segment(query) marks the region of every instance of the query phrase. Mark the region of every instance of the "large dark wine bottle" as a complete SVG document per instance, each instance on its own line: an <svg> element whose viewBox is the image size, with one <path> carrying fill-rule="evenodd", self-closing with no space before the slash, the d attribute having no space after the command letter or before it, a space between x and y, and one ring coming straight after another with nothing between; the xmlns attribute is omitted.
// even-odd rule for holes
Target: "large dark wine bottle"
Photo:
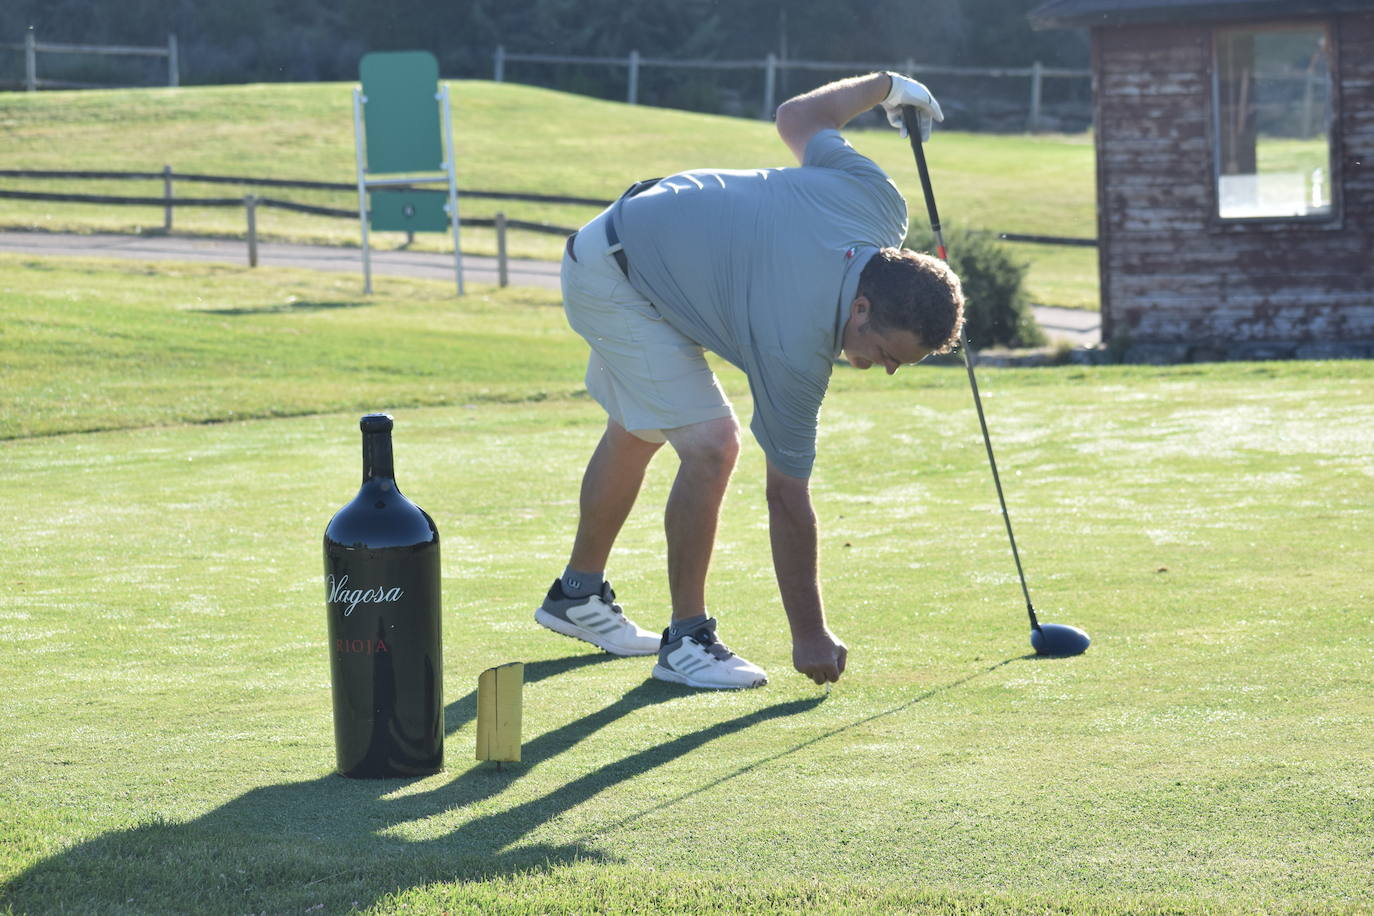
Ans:
<svg viewBox="0 0 1374 916"><path fill-rule="evenodd" d="M323 538L337 770L344 776L362 778L406 777L436 773L443 765L443 721L439 534L430 516L399 492L395 481L391 433L394 420L382 413L362 417L363 483L356 497L333 516Z"/></svg>

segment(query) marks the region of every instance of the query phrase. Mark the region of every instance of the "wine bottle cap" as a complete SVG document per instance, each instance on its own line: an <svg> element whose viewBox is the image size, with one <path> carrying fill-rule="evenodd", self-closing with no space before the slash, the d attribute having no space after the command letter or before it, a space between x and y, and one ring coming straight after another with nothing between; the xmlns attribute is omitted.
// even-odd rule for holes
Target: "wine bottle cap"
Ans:
<svg viewBox="0 0 1374 916"><path fill-rule="evenodd" d="M393 427L393 419L390 415L382 413L375 413L363 416L360 421L360 429L364 433L390 432Z"/></svg>

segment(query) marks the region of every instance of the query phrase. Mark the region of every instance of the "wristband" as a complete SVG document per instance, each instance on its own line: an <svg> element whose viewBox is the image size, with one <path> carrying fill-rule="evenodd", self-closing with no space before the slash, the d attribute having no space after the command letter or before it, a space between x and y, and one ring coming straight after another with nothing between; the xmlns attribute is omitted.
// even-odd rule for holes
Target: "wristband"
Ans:
<svg viewBox="0 0 1374 916"><path fill-rule="evenodd" d="M893 71L884 71L884 74L888 76L890 80L890 87L889 91L881 104L886 107L892 107L900 103L893 97L899 94L899 80L905 78Z"/></svg>

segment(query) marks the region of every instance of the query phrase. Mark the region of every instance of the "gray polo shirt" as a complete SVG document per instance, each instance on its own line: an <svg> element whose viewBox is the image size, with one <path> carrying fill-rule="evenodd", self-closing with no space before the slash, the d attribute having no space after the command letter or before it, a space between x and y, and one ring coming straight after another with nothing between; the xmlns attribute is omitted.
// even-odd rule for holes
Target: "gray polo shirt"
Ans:
<svg viewBox="0 0 1374 916"><path fill-rule="evenodd" d="M679 173L621 204L613 215L629 263L631 283L651 301L669 325L746 372L755 406L751 430L773 465L790 476L809 478L814 461L819 412L863 267L878 248L901 246L907 230L907 205L893 183L875 163L856 152L836 130L823 130L809 141L802 167L745 171L703 170Z"/></svg>

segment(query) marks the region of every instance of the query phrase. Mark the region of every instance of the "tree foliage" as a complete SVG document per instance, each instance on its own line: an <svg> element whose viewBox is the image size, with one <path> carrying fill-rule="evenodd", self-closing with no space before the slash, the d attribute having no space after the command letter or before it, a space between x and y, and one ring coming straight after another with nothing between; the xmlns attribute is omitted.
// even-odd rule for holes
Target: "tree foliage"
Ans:
<svg viewBox="0 0 1374 916"><path fill-rule="evenodd" d="M356 79L358 58L367 51L424 49L435 53L445 78L489 77L498 44L513 52L622 57L633 49L648 57L758 60L771 51L792 59L855 62L902 62L980 66L1024 65L1035 59L1061 66L1084 66L1088 57L1085 36L1070 32L1031 32L1025 13L1041 0L847 0L762 0L731 5L714 0L445 0L240 0L10 0L0 6L0 42L17 42L30 24L44 41L83 43L163 45L169 32L178 35L183 83L342 80ZM705 103L713 95L700 87L725 87L740 74L684 70L645 88L670 95L694 81ZM615 97L623 92L623 73L585 68L582 90ZM833 72L793 78L792 92L837 75ZM93 59L73 67L108 66L107 59Z"/></svg>
<svg viewBox="0 0 1374 916"><path fill-rule="evenodd" d="M965 335L974 350L997 346L1020 348L1040 346L1047 340L1036 322L1029 298L1023 286L1028 265L1018 261L990 232L955 228L942 232L947 245L950 266L960 278L965 296ZM933 234L926 228L917 226L910 232L905 244L915 250L933 253L935 249Z"/></svg>

